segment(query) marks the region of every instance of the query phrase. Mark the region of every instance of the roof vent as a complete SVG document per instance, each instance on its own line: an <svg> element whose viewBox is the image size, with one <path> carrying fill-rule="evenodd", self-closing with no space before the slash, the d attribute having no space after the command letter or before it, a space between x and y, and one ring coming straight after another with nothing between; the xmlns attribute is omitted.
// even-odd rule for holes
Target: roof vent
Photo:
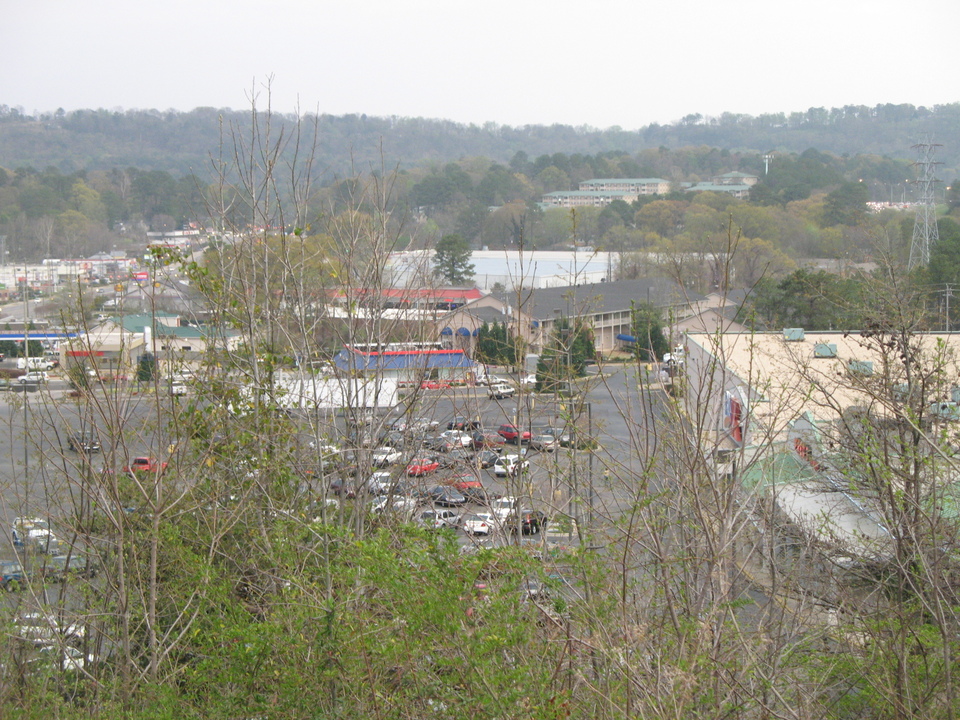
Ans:
<svg viewBox="0 0 960 720"><path fill-rule="evenodd" d="M814 347L814 358L837 358L837 345L832 343L828 344L826 343L817 343Z"/></svg>
<svg viewBox="0 0 960 720"><path fill-rule="evenodd" d="M804 340L805 334L803 328L783 328L783 334L784 340L788 342L799 342Z"/></svg>
<svg viewBox="0 0 960 720"><path fill-rule="evenodd" d="M871 376L873 373L873 361L868 361L850 360L847 365L848 374L863 376Z"/></svg>

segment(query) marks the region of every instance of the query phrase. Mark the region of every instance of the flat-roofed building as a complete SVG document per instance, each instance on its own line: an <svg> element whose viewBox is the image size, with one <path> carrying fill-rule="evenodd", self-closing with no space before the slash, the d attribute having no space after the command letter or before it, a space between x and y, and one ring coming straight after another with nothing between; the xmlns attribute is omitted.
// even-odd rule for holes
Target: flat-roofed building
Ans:
<svg viewBox="0 0 960 720"><path fill-rule="evenodd" d="M670 182L661 178L597 178L579 182L579 191L621 192L638 196L661 195L668 193L670 189Z"/></svg>
<svg viewBox="0 0 960 720"><path fill-rule="evenodd" d="M912 427L923 428L925 452L935 459L950 451L935 446L943 434L929 429L939 424L960 422L960 333L913 333L906 340L881 333L807 332L797 327L777 332L689 332L684 339L685 357L683 402L698 431L695 441L707 457L715 457L718 476L732 476L742 482L746 500L759 497L771 501L780 517L811 535L815 542L828 545L835 556L871 562L890 557L892 545L876 495L864 480L862 467L870 458L853 457L849 451L864 428L872 428L874 443ZM956 496L958 475L949 462L930 463L923 466L926 503ZM872 451L886 454L883 463L896 462L898 443L892 440ZM910 377L924 378L911 384ZM888 481L895 484L895 472Z"/></svg>

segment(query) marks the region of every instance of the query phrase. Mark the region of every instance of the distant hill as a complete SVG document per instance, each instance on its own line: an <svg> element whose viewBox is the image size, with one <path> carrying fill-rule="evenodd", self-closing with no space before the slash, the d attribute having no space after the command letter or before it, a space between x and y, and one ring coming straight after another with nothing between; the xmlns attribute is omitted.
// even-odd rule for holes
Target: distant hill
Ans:
<svg viewBox="0 0 960 720"><path fill-rule="evenodd" d="M944 163L940 177L950 180L957 176L960 165L960 102L931 108L902 105L854 106L752 116L727 113L717 118L692 115L673 125L653 125L634 131L556 125L511 127L489 123L481 126L429 119L353 115L316 117L320 170L326 178L349 173L351 166L360 169L378 168L382 161L389 167L406 167L481 156L506 163L520 150L532 158L556 153L593 154L610 151L634 153L646 148L675 148L701 145L746 152L801 152L809 148L840 155L872 154L904 159L915 156L909 147L927 136L944 145L937 158ZM231 129L241 138L251 137L251 112L200 108L187 112L84 110L32 117L0 104L0 167L57 167L62 173L118 167L163 170L180 177L192 173L205 177L212 176L211 161L222 151L229 157L233 152ZM274 138L292 139L296 117L274 116ZM300 129L312 136L312 121Z"/></svg>

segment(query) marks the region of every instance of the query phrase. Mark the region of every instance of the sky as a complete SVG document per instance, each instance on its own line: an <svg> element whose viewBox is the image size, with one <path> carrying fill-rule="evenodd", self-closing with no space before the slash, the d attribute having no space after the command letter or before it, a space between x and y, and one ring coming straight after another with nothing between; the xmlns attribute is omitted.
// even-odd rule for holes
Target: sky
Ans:
<svg viewBox="0 0 960 720"><path fill-rule="evenodd" d="M0 105L23 108L27 113L96 108L182 110L204 107L243 109L270 104L274 111L438 118L465 123L510 125L559 124L633 130L654 123L670 123L689 115L787 113L815 107L909 103L930 106L960 101L953 46L960 16L957 0L727 0L583 0L465 2L461 0L159 0L151 3L132 0L0 0Z"/></svg>

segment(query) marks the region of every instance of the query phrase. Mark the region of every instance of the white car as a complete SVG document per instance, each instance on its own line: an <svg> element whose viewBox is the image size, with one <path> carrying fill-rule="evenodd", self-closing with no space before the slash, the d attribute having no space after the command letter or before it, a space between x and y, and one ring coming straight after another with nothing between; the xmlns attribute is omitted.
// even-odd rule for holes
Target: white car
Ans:
<svg viewBox="0 0 960 720"><path fill-rule="evenodd" d="M418 505L417 501L411 498L399 497L392 497L387 494L376 499L371 508L372 512L378 514L389 514L391 513L409 518L413 515Z"/></svg>
<svg viewBox="0 0 960 720"><path fill-rule="evenodd" d="M472 437L470 434L463 431L453 429L455 430L447 430L441 433L440 436L455 445L459 445L461 447L467 448L472 446Z"/></svg>
<svg viewBox="0 0 960 720"><path fill-rule="evenodd" d="M504 496L496 499L491 505L491 508L495 517L501 522L507 518L519 504L517 497L508 496Z"/></svg>
<svg viewBox="0 0 960 720"><path fill-rule="evenodd" d="M491 513L477 513L467 515L462 519L461 526L465 533L471 535L489 535L494 531L496 524L495 516Z"/></svg>
<svg viewBox="0 0 960 720"><path fill-rule="evenodd" d="M383 467L399 462L403 456L401 451L389 446L382 446L373 451L371 459L374 466Z"/></svg>
<svg viewBox="0 0 960 720"><path fill-rule="evenodd" d="M430 509L422 512L417 521L422 525L434 529L440 529L446 527L454 528L458 526L460 522L460 514L455 511L447 509Z"/></svg>
<svg viewBox="0 0 960 720"><path fill-rule="evenodd" d="M26 373L18 378L17 377L17 382L21 384L34 383L40 384L48 382L48 374L44 371L32 371Z"/></svg>
<svg viewBox="0 0 960 720"><path fill-rule="evenodd" d="M175 396L183 396L187 394L187 386L183 382L179 381L171 381L169 385L169 391L170 395Z"/></svg>
<svg viewBox="0 0 960 720"><path fill-rule="evenodd" d="M520 383L522 386L531 387L535 386L537 382L537 377L535 373L525 375L522 379L521 377Z"/></svg>
<svg viewBox="0 0 960 720"><path fill-rule="evenodd" d="M77 624L61 625L53 613L29 612L21 615L14 620L13 636L36 645L48 645L79 640L85 636L85 630L83 625Z"/></svg>
<svg viewBox="0 0 960 720"><path fill-rule="evenodd" d="M371 495L385 495L389 493L391 488L395 485L395 481L389 472L380 471L373 473L366 483L367 489Z"/></svg>
<svg viewBox="0 0 960 720"><path fill-rule="evenodd" d="M18 517L14 520L12 528L12 541L15 547L24 547L38 543L42 543L52 535L48 522L41 518Z"/></svg>
<svg viewBox="0 0 960 720"><path fill-rule="evenodd" d="M501 477L513 476L523 471L528 469L530 465L529 461L523 460L517 455L510 454L503 455L494 462L493 469L496 476Z"/></svg>

